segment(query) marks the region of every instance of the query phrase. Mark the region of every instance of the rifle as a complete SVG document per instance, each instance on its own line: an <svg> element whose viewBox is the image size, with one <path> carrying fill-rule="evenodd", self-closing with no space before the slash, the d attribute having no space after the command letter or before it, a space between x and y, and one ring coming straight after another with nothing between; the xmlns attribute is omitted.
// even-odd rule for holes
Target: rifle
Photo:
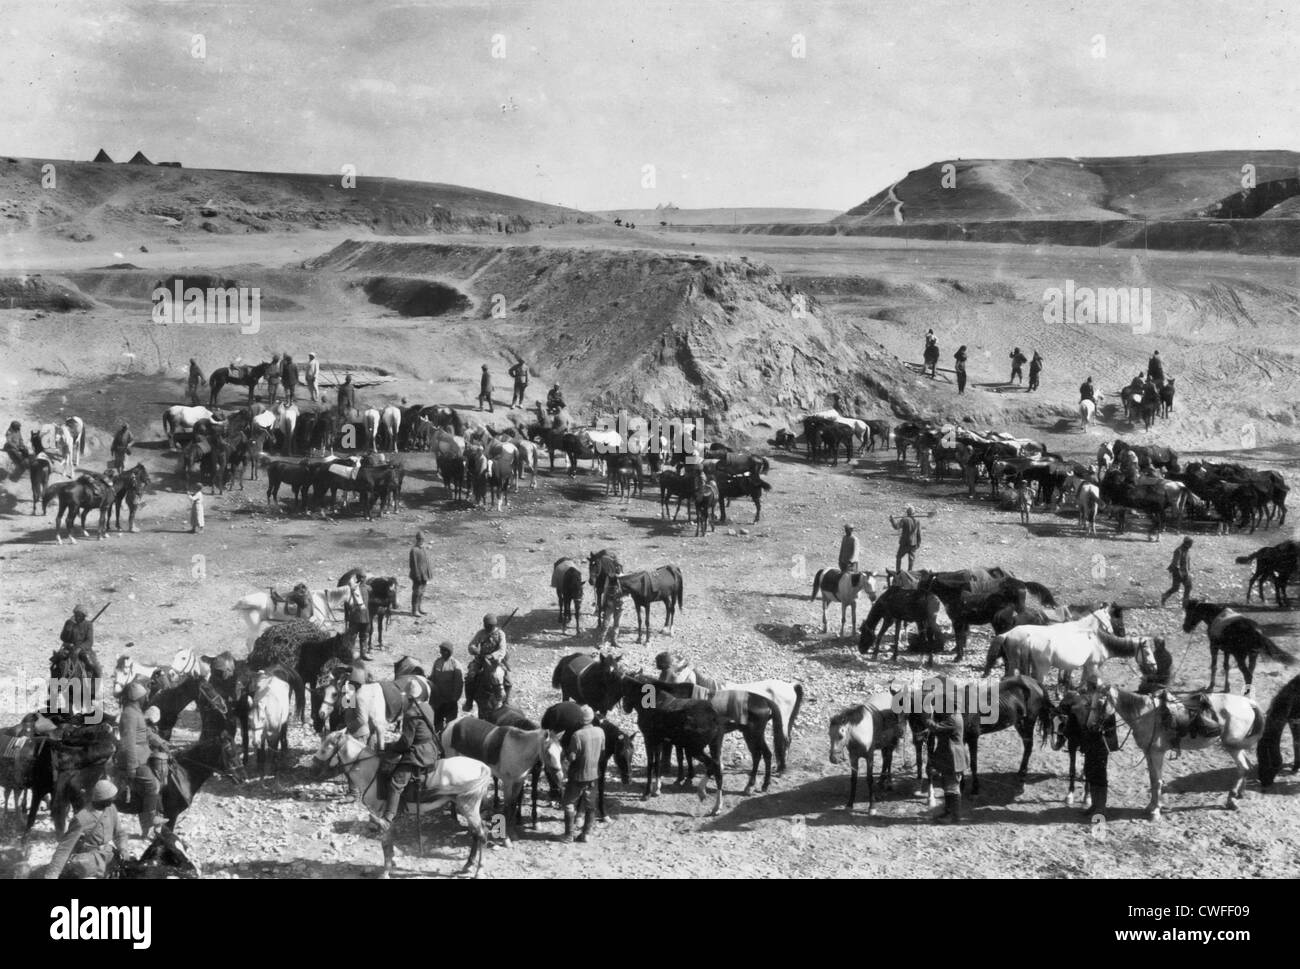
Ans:
<svg viewBox="0 0 1300 969"><path fill-rule="evenodd" d="M111 601L105 605L99 611L90 621L92 625L96 622L101 615L112 605Z"/></svg>

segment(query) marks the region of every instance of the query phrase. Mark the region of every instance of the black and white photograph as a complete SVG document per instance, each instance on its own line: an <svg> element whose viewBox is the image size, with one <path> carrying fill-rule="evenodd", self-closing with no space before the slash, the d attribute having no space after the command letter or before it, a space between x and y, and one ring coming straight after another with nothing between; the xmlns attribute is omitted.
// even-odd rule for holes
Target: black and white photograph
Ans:
<svg viewBox="0 0 1300 969"><path fill-rule="evenodd" d="M1300 877L1300 536L1287 502L1300 462L1300 7L1263 1L999 0L7 0L0 21L0 722L0 878L116 882L135 899L184 905L189 881L573 881L883 880L877 919L911 908L906 881L1017 879L1015 903L983 898L984 927L1049 914L1037 880L1107 883L1097 937L1223 945L1252 940L1252 918L1230 891L1174 896L1140 884ZM68 886L48 937L83 942L130 930L91 906L113 895ZM771 935L784 902L743 913ZM704 916L693 903L628 919ZM1075 935L1067 906L1055 942Z"/></svg>

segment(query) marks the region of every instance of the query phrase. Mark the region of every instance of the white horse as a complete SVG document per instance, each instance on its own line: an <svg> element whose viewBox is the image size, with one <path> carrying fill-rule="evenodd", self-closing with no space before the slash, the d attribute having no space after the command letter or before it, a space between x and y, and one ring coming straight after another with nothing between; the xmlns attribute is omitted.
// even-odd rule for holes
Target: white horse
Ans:
<svg viewBox="0 0 1300 969"><path fill-rule="evenodd" d="M837 569L821 569L816 573L810 600L815 600L820 592L823 606L823 633L828 632L826 613L828 605L832 602L841 603L841 625L840 636L844 635L846 612L851 609L853 628L858 629L856 614L856 601L859 595L865 592L870 602L874 602L878 594L875 572L842 573Z"/></svg>
<svg viewBox="0 0 1300 969"><path fill-rule="evenodd" d="M537 488L538 446L533 442L521 437L514 440L514 444L518 452L515 470L517 477L522 480L526 471L530 478L530 488Z"/></svg>
<svg viewBox="0 0 1300 969"><path fill-rule="evenodd" d="M75 415L64 420L64 425L68 430L70 438L70 448L71 464L74 469L78 466L80 459L84 458L86 445L84 421Z"/></svg>
<svg viewBox="0 0 1300 969"><path fill-rule="evenodd" d="M1256 703L1248 697L1224 693L1204 694L1204 701L1213 712L1220 725L1219 736L1184 737L1180 743L1181 748L1200 749L1218 743L1237 764L1237 778L1228 793L1227 808L1236 809L1238 800L1243 796L1245 780L1251 768L1248 754L1254 752L1264 731L1265 719ZM1134 740L1147 759L1151 796L1147 811L1152 821L1160 821L1164 756L1172 744L1171 728L1164 723L1164 716L1156 697L1131 693L1111 686L1106 693L1117 712L1131 728Z"/></svg>
<svg viewBox="0 0 1300 969"><path fill-rule="evenodd" d="M259 773L264 773L268 749L279 767L282 753L288 753L288 727L293 707L290 686L284 679L268 674L262 674L257 680L249 714L249 743L256 751Z"/></svg>
<svg viewBox="0 0 1300 969"><path fill-rule="evenodd" d="M71 477L76 464L74 453L75 448L72 430L62 423L41 425L39 435L43 452L52 457L57 454L61 473L67 477Z"/></svg>
<svg viewBox="0 0 1300 969"><path fill-rule="evenodd" d="M373 408L369 408L362 413L362 420L368 442L368 449L373 452L378 450L378 435L382 416L380 410Z"/></svg>
<svg viewBox="0 0 1300 969"><path fill-rule="evenodd" d="M774 739L777 743L779 755L784 760L784 752L788 750L793 737L795 720L802 704L804 692L802 683L771 679L737 684L724 684L718 691L738 691L762 697L773 706L779 719L774 725Z"/></svg>
<svg viewBox="0 0 1300 969"><path fill-rule="evenodd" d="M380 418L385 431L393 453L397 453L398 447L398 437L401 424L402 412L400 408L394 405L384 407Z"/></svg>
<svg viewBox="0 0 1300 969"><path fill-rule="evenodd" d="M1099 393L1094 393L1094 400L1084 399L1080 401L1078 410L1081 423L1082 429L1086 430L1092 422L1100 408L1103 401L1103 396Z"/></svg>
<svg viewBox="0 0 1300 969"><path fill-rule="evenodd" d="M131 682L138 678L150 679L159 668L140 663L136 663L132 657L126 654L122 654L118 657L115 665L113 689L114 696L122 693Z"/></svg>
<svg viewBox="0 0 1300 969"><path fill-rule="evenodd" d="M1135 656L1143 640L1125 638L1121 606L1105 603L1082 619L1049 625L1022 625L991 638L989 656L994 659L1000 652L1006 662L1006 676L1027 673L1043 684L1049 670L1054 667L1061 671L1061 679L1068 685L1070 673L1082 668L1084 683L1094 677L1101 664L1113 656Z"/></svg>
<svg viewBox="0 0 1300 969"><path fill-rule="evenodd" d="M174 405L164 412L162 420L164 431L167 437L169 449L175 450L176 446L175 437L177 433L193 430L194 426L201 420L210 420L216 423L222 423L220 411L214 411L201 406Z"/></svg>
<svg viewBox="0 0 1300 969"><path fill-rule="evenodd" d="M284 453L292 455L293 451L293 443L296 427L300 412L296 404L287 404L281 402L276 405L274 410L275 420L275 429L282 437Z"/></svg>
<svg viewBox="0 0 1300 969"><path fill-rule="evenodd" d="M243 612L249 629L248 639L250 646L271 623L295 621L302 618L296 610L288 611L289 604L284 602L273 602L269 593L260 592L247 595L235 603L232 609ZM348 595L348 589L344 587L309 591L313 609L309 621L324 629L331 623L342 623L344 619L344 604Z"/></svg>

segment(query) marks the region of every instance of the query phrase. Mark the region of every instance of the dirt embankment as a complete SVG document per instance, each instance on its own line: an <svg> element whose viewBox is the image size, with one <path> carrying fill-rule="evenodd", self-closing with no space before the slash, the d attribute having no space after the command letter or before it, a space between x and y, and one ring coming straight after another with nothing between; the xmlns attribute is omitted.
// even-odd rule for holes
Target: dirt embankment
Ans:
<svg viewBox="0 0 1300 969"><path fill-rule="evenodd" d="M570 398L588 409L624 408L673 415L704 414L708 425L742 436L766 434L812 409L840 404L861 414L913 414L920 410L921 386L903 365L877 344L858 338L812 296L798 293L770 268L744 259L715 258L664 252L349 242L306 264L309 269L391 277L407 273L470 293L476 317L509 328L511 347L543 370L561 374Z"/></svg>

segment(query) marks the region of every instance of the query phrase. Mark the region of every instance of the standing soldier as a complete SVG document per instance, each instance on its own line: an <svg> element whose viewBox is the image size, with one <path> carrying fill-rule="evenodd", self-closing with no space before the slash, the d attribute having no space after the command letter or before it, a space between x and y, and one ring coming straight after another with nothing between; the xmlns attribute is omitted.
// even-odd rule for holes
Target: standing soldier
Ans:
<svg viewBox="0 0 1300 969"><path fill-rule="evenodd" d="M286 354L282 366L282 381L284 389L286 402L292 405L296 400L296 387L299 381L299 368L290 355Z"/></svg>
<svg viewBox="0 0 1300 969"><path fill-rule="evenodd" d="M562 800L565 820L564 843L586 842L590 835L594 818L592 802L592 789L600 775L600 759L604 750L604 731L594 725L594 712L590 706L582 705L581 710L583 726L572 734L566 748L565 757L568 762L568 774ZM575 820L580 806L584 813L581 833L574 837Z"/></svg>
<svg viewBox="0 0 1300 969"><path fill-rule="evenodd" d="M129 428L129 424L124 421L112 440L110 447L111 457L111 467L117 470L124 470L127 456L131 453L131 446L134 442L134 438Z"/></svg>
<svg viewBox="0 0 1300 969"><path fill-rule="evenodd" d="M492 400L493 385L488 365L483 363L480 384L480 391L477 399L478 405L478 409L482 411L484 402L486 402L489 411L494 413L494 408Z"/></svg>
<svg viewBox="0 0 1300 969"><path fill-rule="evenodd" d="M894 516L889 516L891 527L900 532L899 544L896 556L896 571L901 572L903 560L906 556L908 571L912 570L914 563L914 557L921 544L921 534L920 521L915 516L914 507L910 504L905 507L905 513L903 517L896 520Z"/></svg>
<svg viewBox="0 0 1300 969"><path fill-rule="evenodd" d="M416 677L407 682L403 691L406 701L403 712L400 737L385 749L385 753L400 754L390 779L388 797L382 816L376 821L380 832L387 832L395 817L405 789L416 773L436 765L438 758L433 711L427 701L426 688L423 681ZM418 799L421 792L417 790L414 795Z"/></svg>
<svg viewBox="0 0 1300 969"><path fill-rule="evenodd" d="M1090 807L1083 810L1091 816L1094 824L1100 819L1104 822L1108 796L1108 765L1109 753L1119 749L1116 715L1101 702L1102 698L1095 681L1089 684L1090 692L1084 693L1089 705L1081 733L1080 747L1084 757L1083 772L1091 803Z"/></svg>
<svg viewBox="0 0 1300 969"><path fill-rule="evenodd" d="M277 402L279 395L279 388L282 376L282 364L280 354L276 353L272 358L265 376L267 382L269 403L273 405Z"/></svg>
<svg viewBox="0 0 1300 969"><path fill-rule="evenodd" d="M1021 523L1028 526L1031 520L1032 498L1029 482L1022 478L1015 486L1015 498L1016 506L1020 513Z"/></svg>
<svg viewBox="0 0 1300 969"><path fill-rule="evenodd" d="M967 350L966 345L961 345L954 355L956 376L958 389L959 394L964 394L964 390L967 382L967 372L966 368L967 360Z"/></svg>
<svg viewBox="0 0 1300 969"><path fill-rule="evenodd" d="M859 543L857 538L853 533L853 525L845 524L844 529L844 536L841 542L838 559L838 566L841 573L859 572Z"/></svg>
<svg viewBox="0 0 1300 969"><path fill-rule="evenodd" d="M1044 359L1039 351L1035 350L1030 364L1028 389L1030 392L1039 390L1039 377L1044 363Z"/></svg>
<svg viewBox="0 0 1300 969"><path fill-rule="evenodd" d="M1171 576L1171 587L1161 595L1161 601L1162 606L1166 604L1167 599L1178 591L1181 586L1183 592L1182 601L1185 608L1190 598L1192 591L1192 581L1190 577L1190 553L1193 542L1192 537L1184 537L1182 543L1175 548L1169 565L1167 569Z"/></svg>
<svg viewBox="0 0 1300 969"><path fill-rule="evenodd" d="M159 805L159 782L149 764L151 752L143 704L148 692L142 683L132 682L127 688L119 718L119 744L117 754L117 762L123 780L140 799L140 821L142 834L148 841L152 836L154 817Z"/></svg>
<svg viewBox="0 0 1300 969"><path fill-rule="evenodd" d="M409 577L412 584L411 597L411 612L414 617L427 615L422 608L422 601L426 585L432 576L432 570L422 531L417 531L414 544L409 553Z"/></svg>
<svg viewBox="0 0 1300 969"><path fill-rule="evenodd" d="M933 819L935 823L948 824L961 822L961 782L968 765L964 737L964 720L962 714L955 712L945 712L932 717L926 721L926 728L936 741L929 763L931 784L941 784L944 794L944 811Z"/></svg>
<svg viewBox="0 0 1300 969"><path fill-rule="evenodd" d="M191 406L198 406L200 403L198 388L206 383L203 373L199 368L194 358L191 358L189 362L188 384L187 386L190 403Z"/></svg>
<svg viewBox="0 0 1300 969"><path fill-rule="evenodd" d="M337 410L340 417L344 417L351 411L355 410L356 406L355 386L352 380L352 373L347 373L343 384L338 387Z"/></svg>
<svg viewBox="0 0 1300 969"><path fill-rule="evenodd" d="M122 826L119 814L114 804L118 791L114 784L105 778L94 783L90 796L90 806L77 812L67 832L60 841L45 872L45 879L54 880L63 877L78 879L104 878L110 860L115 852L124 858L128 857L128 837Z"/></svg>
<svg viewBox="0 0 1300 969"><path fill-rule="evenodd" d="M1012 362L1012 368L1010 377L1008 383L1021 383L1023 379L1023 375L1022 368L1027 359L1019 347L1015 347L1009 356Z"/></svg>
<svg viewBox="0 0 1300 969"><path fill-rule="evenodd" d="M514 380L511 406L524 406L525 396L530 376L528 365L521 359L509 369L508 373Z"/></svg>
<svg viewBox="0 0 1300 969"><path fill-rule="evenodd" d="M305 374L307 387L311 402L318 402L318 397L319 361L318 362L316 352L310 352Z"/></svg>
<svg viewBox="0 0 1300 969"><path fill-rule="evenodd" d="M435 660L430 678L433 693L432 704L434 710L436 731L440 734L447 724L457 719L458 708L464 689L464 674L460 665L453 655L454 647L450 642L444 641L438 646L439 658Z"/></svg>

